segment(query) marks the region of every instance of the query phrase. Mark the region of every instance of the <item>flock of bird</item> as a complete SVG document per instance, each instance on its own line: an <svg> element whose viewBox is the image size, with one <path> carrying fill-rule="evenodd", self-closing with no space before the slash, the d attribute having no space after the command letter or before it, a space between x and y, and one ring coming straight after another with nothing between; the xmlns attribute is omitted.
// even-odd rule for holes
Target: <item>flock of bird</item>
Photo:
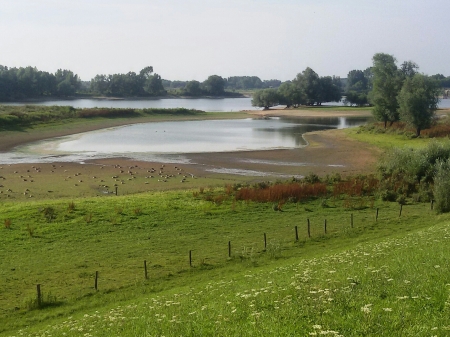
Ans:
<svg viewBox="0 0 450 337"><path fill-rule="evenodd" d="M68 185L54 184L50 181L55 181L62 175L64 182L70 182L73 187L77 187L87 183L91 186L93 181L99 185L94 185L105 193L117 193L118 186L130 183L141 184L143 181L135 179L142 177L146 179L142 184L150 184L151 179L160 183L165 183L178 180L181 184L187 182L189 178L196 179L195 175L187 172L181 167L162 164L158 167L141 167L137 165L126 166L118 165L100 165L100 170L109 171L102 174L89 176L81 170L67 169L64 165L50 164L43 164L39 166L34 165L27 169L22 169L20 173L16 168L10 175L0 175L0 198L2 195L8 198L21 193L26 197L32 198L33 194L31 193L32 185L35 181L39 181L39 175L46 174L61 173L48 181L46 192L51 194L59 188L67 188ZM114 174L108 179L105 174ZM4 167L0 166L0 174ZM23 189L24 183L28 186Z"/></svg>

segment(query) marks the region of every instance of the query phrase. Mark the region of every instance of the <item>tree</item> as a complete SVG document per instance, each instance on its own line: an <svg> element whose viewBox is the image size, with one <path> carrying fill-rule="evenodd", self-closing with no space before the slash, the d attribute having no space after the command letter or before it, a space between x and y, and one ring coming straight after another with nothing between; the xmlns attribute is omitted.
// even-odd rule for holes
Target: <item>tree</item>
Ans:
<svg viewBox="0 0 450 337"><path fill-rule="evenodd" d="M186 85L184 89L184 93L189 96L200 96L202 93L201 85L200 82L194 80L186 83Z"/></svg>
<svg viewBox="0 0 450 337"><path fill-rule="evenodd" d="M303 72L298 74L296 78L293 81L294 85L296 86L298 90L304 94L306 100L306 104L310 105L314 105L315 103L319 101L320 85L320 80L318 74L314 72L311 68L307 67Z"/></svg>
<svg viewBox="0 0 450 337"><path fill-rule="evenodd" d="M161 76L155 73L154 75L151 75L146 79L144 87L145 92L151 95L152 96L161 96L166 94L166 90L164 88L162 83Z"/></svg>
<svg viewBox="0 0 450 337"><path fill-rule="evenodd" d="M397 96L401 89L402 83L402 76L396 64L396 59L391 55L382 53L378 53L373 56L373 65L372 69L373 75L373 88L370 94L372 103L374 104L373 114L376 119L384 122L385 128L388 121L392 124L394 122L399 120Z"/></svg>
<svg viewBox="0 0 450 337"><path fill-rule="evenodd" d="M420 74L416 74L412 77L408 77L405 81L401 90L398 96L400 116L401 120L416 128L416 137L420 136L421 130L430 126L433 120L438 107L440 90L437 81L427 76Z"/></svg>
<svg viewBox="0 0 450 337"><path fill-rule="evenodd" d="M217 75L212 75L208 77L208 78L203 84L204 87L206 92L211 95L216 96L222 95L224 92L225 84L225 80L221 77Z"/></svg>
<svg viewBox="0 0 450 337"><path fill-rule="evenodd" d="M360 106L364 106L368 104L368 98L367 94L363 92L359 93L355 91L352 90L347 92L344 101L345 104L355 105Z"/></svg>
<svg viewBox="0 0 450 337"><path fill-rule="evenodd" d="M269 88L271 89L264 89L255 91L253 95L252 102L252 106L264 107L264 109L268 109L271 107L279 104L279 96L276 89L275 89Z"/></svg>
<svg viewBox="0 0 450 337"><path fill-rule="evenodd" d="M411 61L406 61L402 63L400 70L402 74L405 79L409 77L413 77L414 75L418 73L419 67L415 62Z"/></svg>
<svg viewBox="0 0 450 337"><path fill-rule="evenodd" d="M296 107L299 105L306 103L306 99L303 93L296 87L294 83L290 82L283 82L278 89L278 96L279 104L284 105L288 107L292 106Z"/></svg>
<svg viewBox="0 0 450 337"><path fill-rule="evenodd" d="M324 77L320 77L319 82L319 90L316 101L319 106L324 102L339 102L342 96L341 91L340 79L337 77L326 76Z"/></svg>

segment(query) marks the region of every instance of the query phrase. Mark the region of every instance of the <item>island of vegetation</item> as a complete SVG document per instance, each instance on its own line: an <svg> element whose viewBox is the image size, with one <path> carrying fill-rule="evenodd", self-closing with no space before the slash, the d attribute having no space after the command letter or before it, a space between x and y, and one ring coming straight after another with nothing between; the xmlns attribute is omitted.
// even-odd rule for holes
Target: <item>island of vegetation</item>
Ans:
<svg viewBox="0 0 450 337"><path fill-rule="evenodd" d="M333 78L323 80L307 69L285 88L299 99L288 109L251 112L253 115L308 116L372 115L375 119L366 125L352 129L314 132L306 135L310 146L299 149L242 153L230 161L250 165L276 159L292 172L302 172L301 176L279 179L207 173L188 164L138 162L119 158L89 163L51 163L0 165L0 245L0 336L215 336L322 336L447 336L450 305L448 257L450 250L450 132L449 110L437 110L438 97L443 93L438 80L419 73L414 63L398 67L393 55L375 54L367 87L368 107L324 107L309 89L309 83L337 85ZM213 114L187 109L75 109L66 107L0 106L0 141L4 150L33 138L66 134L133 122L214 118L240 118L249 115L242 113ZM229 158L230 154L206 155L201 159L209 163ZM345 165L329 166L339 157ZM309 163L311 172L303 174L302 168Z"/></svg>

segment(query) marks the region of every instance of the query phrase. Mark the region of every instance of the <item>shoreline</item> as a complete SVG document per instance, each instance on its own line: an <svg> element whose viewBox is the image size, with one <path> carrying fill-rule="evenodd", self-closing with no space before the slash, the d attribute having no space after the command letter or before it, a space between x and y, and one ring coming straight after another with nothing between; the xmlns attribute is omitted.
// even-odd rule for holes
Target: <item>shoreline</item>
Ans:
<svg viewBox="0 0 450 337"><path fill-rule="evenodd" d="M273 181L306 176L311 173L321 176L338 173L343 176L372 173L381 152L377 147L351 139L339 129L305 133L308 146L298 148L214 153L196 153L182 155L186 162L174 163L165 163L163 159L150 162L128 158L115 158L93 159L82 162L57 162L32 164L28 163L0 165L0 173L4 180L0 189L0 201L26 200L30 198L49 199L107 195L114 192L114 188L118 187L121 195L145 192L208 187L239 183L250 184L263 181ZM62 130L60 125L53 129L29 132L9 132L10 137L4 132L0 132L0 149L10 146L24 144L34 141L129 124L162 121L152 118L141 118L134 120L120 120L99 121L93 124L69 124ZM271 116L290 116L294 118L318 117L314 111L271 110ZM263 117L269 111L260 111L249 113L235 113L234 116L244 118L253 117ZM343 114L341 110L320 115L320 117L349 117L356 114ZM164 177L153 173L156 168L156 173L164 167ZM183 120L181 117L173 120Z"/></svg>
<svg viewBox="0 0 450 337"><path fill-rule="evenodd" d="M78 121L81 123L68 123L66 128L62 125L32 129L28 129L19 131L6 131L0 132L0 153L9 151L16 147L30 143L47 139L66 136L109 128L129 125L143 123L171 121L181 121L201 119L205 119L205 115L197 118L190 116L181 116L178 118L168 118L156 119L153 117L146 117L126 119L106 119L82 124L86 121ZM313 109L302 110L280 109L271 109L269 110L248 110L234 113L233 111L229 113L230 117L238 118L253 117L263 118L268 117L283 117L306 118L331 117L367 117L371 116L370 111L364 111L358 110L354 111L348 110L334 111L330 109L330 111L317 111ZM222 114L218 119L225 118Z"/></svg>

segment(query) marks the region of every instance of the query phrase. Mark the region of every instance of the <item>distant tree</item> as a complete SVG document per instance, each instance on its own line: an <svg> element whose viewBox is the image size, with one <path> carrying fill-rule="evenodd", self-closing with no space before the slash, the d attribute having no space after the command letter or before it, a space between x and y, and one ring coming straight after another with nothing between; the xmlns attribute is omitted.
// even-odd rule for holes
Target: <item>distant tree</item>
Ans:
<svg viewBox="0 0 450 337"><path fill-rule="evenodd" d="M263 83L263 87L266 88L277 88L283 83L279 80L273 79L269 80L264 80Z"/></svg>
<svg viewBox="0 0 450 337"><path fill-rule="evenodd" d="M108 77L105 75L97 75L91 80L90 85L90 90L94 93L104 95L108 93L109 86Z"/></svg>
<svg viewBox="0 0 450 337"><path fill-rule="evenodd" d="M306 99L306 104L313 105L320 100L319 96L321 88L320 87L320 79L317 73L314 72L311 68L307 67L303 72L298 74L296 78L293 81L294 85L296 86L299 91L303 93Z"/></svg>
<svg viewBox="0 0 450 337"><path fill-rule="evenodd" d="M399 120L399 117L397 96L401 89L403 77L397 67L395 58L391 55L382 53L378 53L373 56L373 65L372 69L373 75L373 87L370 96L371 100L374 105L373 115L378 120L383 121L386 128L387 122L392 123Z"/></svg>
<svg viewBox="0 0 450 337"><path fill-rule="evenodd" d="M405 79L409 77L410 78L414 76L414 75L418 73L419 67L415 62L411 61L406 61L404 62L403 62L400 68L401 73Z"/></svg>
<svg viewBox="0 0 450 337"><path fill-rule="evenodd" d="M318 94L316 100L317 104L320 105L324 102L338 102L341 100L342 96L340 83L340 79L336 77L326 76L324 77L320 77L319 82L319 89Z"/></svg>
<svg viewBox="0 0 450 337"><path fill-rule="evenodd" d="M298 90L295 84L289 81L290 82L285 82L280 85L277 90L278 94L278 103L282 105L286 105L288 107L292 106L296 107L299 105L306 103L306 99L302 91Z"/></svg>
<svg viewBox="0 0 450 337"><path fill-rule="evenodd" d="M206 92L211 95L216 96L222 95L224 92L225 84L225 80L221 77L217 75L210 75L207 80L203 82L203 85Z"/></svg>
<svg viewBox="0 0 450 337"><path fill-rule="evenodd" d="M226 88L228 89L235 90L239 90L258 89L263 88L263 83L259 77L253 76L235 76L231 77L226 78Z"/></svg>
<svg viewBox="0 0 450 337"><path fill-rule="evenodd" d="M134 72L129 72L125 74L97 75L91 80L91 91L95 93L108 96L129 97L137 97L160 96L166 94L161 77L157 74L153 74L153 67L149 66L144 68L137 74Z"/></svg>
<svg viewBox="0 0 450 337"><path fill-rule="evenodd" d="M352 91L353 90L346 92L346 96L344 102L344 103L352 105L363 106L367 105L369 103L367 94L363 92L358 93L360 92Z"/></svg>
<svg viewBox="0 0 450 337"><path fill-rule="evenodd" d="M200 96L202 93L201 85L200 82L194 80L186 83L186 85L184 89L184 94L188 96Z"/></svg>
<svg viewBox="0 0 450 337"><path fill-rule="evenodd" d="M408 77L405 81L398 97L400 108L400 118L408 124L416 128L416 137L420 136L421 130L429 127L433 121L436 111L438 107L440 90L437 81L427 76L420 74L416 74L412 77Z"/></svg>
<svg viewBox="0 0 450 337"><path fill-rule="evenodd" d="M55 74L57 92L58 96L73 96L80 87L80 80L77 75L75 75L72 71L64 69L58 69Z"/></svg>
<svg viewBox="0 0 450 337"><path fill-rule="evenodd" d="M369 80L366 76L363 70L353 70L348 73L347 77L346 92L351 91L358 92L367 92L368 90L368 86Z"/></svg>
<svg viewBox="0 0 450 337"><path fill-rule="evenodd" d="M345 89L345 96L344 103L352 105L363 106L369 104L369 93L371 86L372 71L370 67L365 70L353 70L348 73L347 77L347 81Z"/></svg>
<svg viewBox="0 0 450 337"><path fill-rule="evenodd" d="M161 76L155 73L154 75L150 75L146 80L144 86L144 88L145 92L152 96L162 96L166 94L166 90L164 88L162 84Z"/></svg>
<svg viewBox="0 0 450 337"><path fill-rule="evenodd" d="M277 90L275 89L269 88L271 89L263 89L255 91L253 95L252 102L252 106L263 107L265 108L263 109L268 109L273 106L275 106L279 104L279 96Z"/></svg>

